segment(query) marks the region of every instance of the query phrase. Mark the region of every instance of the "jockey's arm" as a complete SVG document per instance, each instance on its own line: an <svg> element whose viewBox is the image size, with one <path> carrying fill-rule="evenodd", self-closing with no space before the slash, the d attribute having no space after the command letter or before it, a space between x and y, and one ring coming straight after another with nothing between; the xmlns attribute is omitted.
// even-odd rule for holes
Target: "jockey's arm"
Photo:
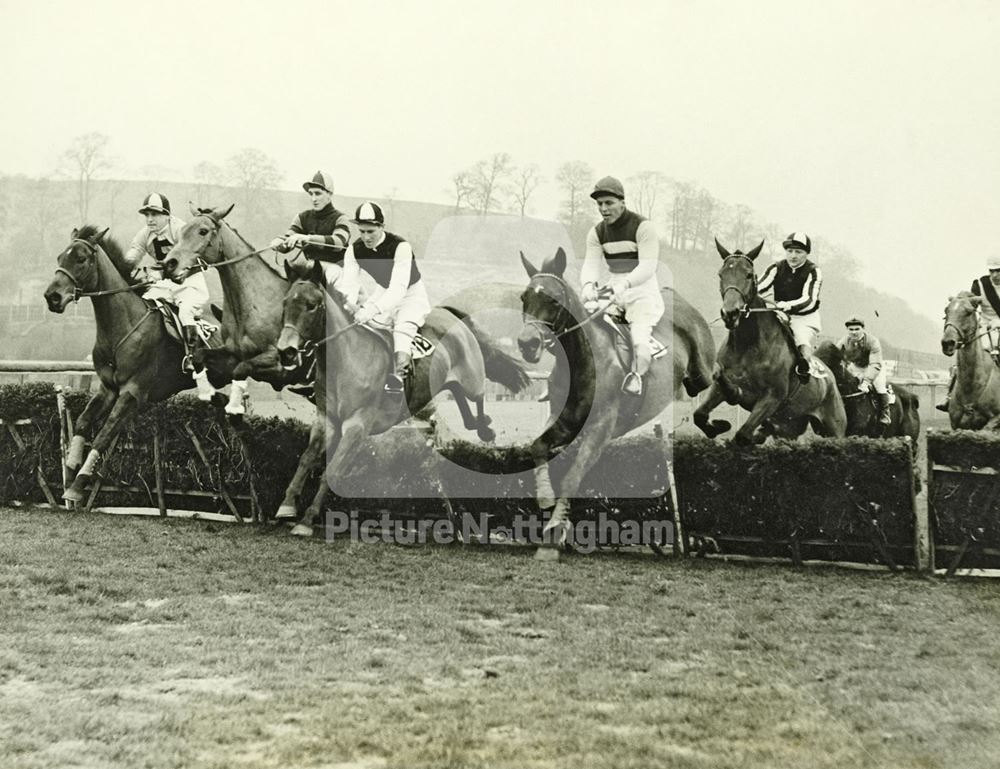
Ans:
<svg viewBox="0 0 1000 769"><path fill-rule="evenodd" d="M777 272L778 263L771 263L765 270L758 284L758 294L763 298L773 302L774 282Z"/></svg>
<svg viewBox="0 0 1000 769"><path fill-rule="evenodd" d="M659 260L659 239L653 224L648 221L643 221L638 227L636 236L638 248L638 263L634 270L626 276L628 280L628 284L633 287L641 284L655 276Z"/></svg>
<svg viewBox="0 0 1000 769"><path fill-rule="evenodd" d="M591 228L587 235L584 261L581 272L582 297L584 301L596 301L597 286L600 280L604 256L603 251L597 235L596 228Z"/></svg>
<svg viewBox="0 0 1000 769"><path fill-rule="evenodd" d="M360 268L356 259L353 248L349 246L345 252L342 275L337 279L335 286L344 296L347 303L352 306L357 305L361 284Z"/></svg>
<svg viewBox="0 0 1000 769"><path fill-rule="evenodd" d="M792 315L803 315L815 311L819 305L820 292L822 284L822 277L819 268L815 266L815 273L809 276L803 287L802 294L794 299L776 303L780 308Z"/></svg>
<svg viewBox="0 0 1000 769"><path fill-rule="evenodd" d="M413 257L412 249L409 243L404 241L397 246L393 258L393 265L388 286L375 303L381 313L389 313L393 311L402 299L407 290Z"/></svg>
<svg viewBox="0 0 1000 769"><path fill-rule="evenodd" d="M125 254L125 262L133 268L133 273L137 270L144 256L151 255L148 249L148 228L143 227L134 237Z"/></svg>

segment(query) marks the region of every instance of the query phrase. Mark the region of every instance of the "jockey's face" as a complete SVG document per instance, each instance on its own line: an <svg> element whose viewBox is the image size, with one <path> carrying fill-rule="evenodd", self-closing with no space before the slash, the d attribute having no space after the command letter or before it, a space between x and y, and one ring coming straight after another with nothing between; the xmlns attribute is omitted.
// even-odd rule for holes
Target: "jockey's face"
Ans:
<svg viewBox="0 0 1000 769"><path fill-rule="evenodd" d="M625 210L625 204L624 200L612 195L603 195L595 199L601 216L607 224L613 223L621 217Z"/></svg>
<svg viewBox="0 0 1000 769"><path fill-rule="evenodd" d="M787 263L794 269L802 265L807 258L807 254L805 250L797 248L786 248L785 250Z"/></svg>
<svg viewBox="0 0 1000 769"><path fill-rule="evenodd" d="M164 213L157 212L147 209L144 215L145 217L146 223L150 230L154 232L160 232L166 227L169 220L169 215Z"/></svg>
<svg viewBox="0 0 1000 769"><path fill-rule="evenodd" d="M1000 286L1000 268L996 269L989 269L989 274L990 280L993 285Z"/></svg>
<svg viewBox="0 0 1000 769"><path fill-rule="evenodd" d="M359 227L360 238L365 246L370 249L374 249L382 233L383 229L380 225L362 224Z"/></svg>
<svg viewBox="0 0 1000 769"><path fill-rule="evenodd" d="M306 191L310 197L312 206L314 210L320 210L332 201L332 194L325 190L317 187L311 187Z"/></svg>
<svg viewBox="0 0 1000 769"><path fill-rule="evenodd" d="M859 340L863 336L864 332L863 327L855 325L847 326L847 331L849 338L855 341Z"/></svg>

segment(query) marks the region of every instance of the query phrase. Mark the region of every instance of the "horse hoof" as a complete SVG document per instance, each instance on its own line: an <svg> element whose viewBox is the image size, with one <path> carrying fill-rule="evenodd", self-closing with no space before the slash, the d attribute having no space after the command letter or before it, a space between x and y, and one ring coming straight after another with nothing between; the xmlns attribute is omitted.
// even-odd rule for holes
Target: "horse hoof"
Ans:
<svg viewBox="0 0 1000 769"><path fill-rule="evenodd" d="M495 431L488 427L481 427L477 430L477 434L480 440L486 443L492 443L496 437Z"/></svg>
<svg viewBox="0 0 1000 769"><path fill-rule="evenodd" d="M63 499L72 502L82 502L85 496L82 491L77 489L73 486L69 486L63 493Z"/></svg>
<svg viewBox="0 0 1000 769"><path fill-rule="evenodd" d="M291 535L299 537L311 537L313 533L312 526L301 523L294 525L291 531Z"/></svg>
<svg viewBox="0 0 1000 769"><path fill-rule="evenodd" d="M275 520L285 520L298 518L298 514L294 505L287 505L283 504L278 509L274 517Z"/></svg>
<svg viewBox="0 0 1000 769"><path fill-rule="evenodd" d="M694 397L709 386L702 378L693 378L685 376L682 380L684 388L689 397Z"/></svg>

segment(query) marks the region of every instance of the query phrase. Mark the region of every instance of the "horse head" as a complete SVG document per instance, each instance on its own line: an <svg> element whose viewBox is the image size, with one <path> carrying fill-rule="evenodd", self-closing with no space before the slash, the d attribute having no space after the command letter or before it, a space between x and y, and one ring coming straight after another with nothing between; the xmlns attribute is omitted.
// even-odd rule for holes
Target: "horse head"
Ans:
<svg viewBox="0 0 1000 769"><path fill-rule="evenodd" d="M318 341L324 336L326 319L326 291L322 266L319 262L313 262L311 268L306 272L296 268L286 261L285 266L286 275L292 283L283 300L282 327L277 343L279 361L286 370L294 369L301 361L301 349Z"/></svg>
<svg viewBox="0 0 1000 769"><path fill-rule="evenodd" d="M529 284L521 295L524 324L518 336L518 345L523 358L530 363L536 363L540 359L542 350L551 345L559 334L566 329L574 317L568 305L574 302L575 294L564 278L567 261L565 251L560 247L555 254L544 262L541 269L536 268L521 252L521 261L529 277Z"/></svg>
<svg viewBox="0 0 1000 769"><path fill-rule="evenodd" d="M57 257L57 266L54 278L46 290L44 296L49 310L56 313L62 313L71 301L75 300L80 293L97 290L101 272L97 263L102 241L109 228L100 230L89 224L80 229L74 229L71 234L71 242Z"/></svg>
<svg viewBox="0 0 1000 769"><path fill-rule="evenodd" d="M764 241L746 254L739 250L731 253L716 240L715 241L719 253L723 260L723 264L719 272L720 286L720 293L722 300L721 316L726 328L732 330L739 324L740 318L747 315L752 301L757 297L757 282L754 266L754 261L762 249Z"/></svg>
<svg viewBox="0 0 1000 769"><path fill-rule="evenodd" d="M212 264L222 261L219 232L224 218L230 213L234 206L211 208L197 208L190 202L190 209L193 219L182 228L179 239L162 263L164 277L179 281L183 279L190 270L199 264Z"/></svg>
<svg viewBox="0 0 1000 769"><path fill-rule="evenodd" d="M982 298L967 291L963 291L950 299L945 309L943 332L941 342L941 347L943 354L950 357L959 349L971 343L975 338L978 332L978 313Z"/></svg>

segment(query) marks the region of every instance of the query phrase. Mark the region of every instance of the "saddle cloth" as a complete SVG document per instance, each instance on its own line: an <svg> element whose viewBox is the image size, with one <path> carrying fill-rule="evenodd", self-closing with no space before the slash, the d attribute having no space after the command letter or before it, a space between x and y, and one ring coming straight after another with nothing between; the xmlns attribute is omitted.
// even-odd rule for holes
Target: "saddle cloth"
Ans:
<svg viewBox="0 0 1000 769"><path fill-rule="evenodd" d="M152 308L160 312L164 319L164 326L170 336L177 341L183 343L183 328L178 315L176 306L162 299L146 300ZM203 319L198 319L196 325L200 337L207 346L219 327Z"/></svg>
<svg viewBox="0 0 1000 769"><path fill-rule="evenodd" d="M601 319L607 332L611 335L615 351L623 368L627 371L631 369L633 352L630 331L624 316L624 310L614 307L601 315ZM649 339L652 359L655 360L666 355L668 351L668 347L651 334Z"/></svg>

